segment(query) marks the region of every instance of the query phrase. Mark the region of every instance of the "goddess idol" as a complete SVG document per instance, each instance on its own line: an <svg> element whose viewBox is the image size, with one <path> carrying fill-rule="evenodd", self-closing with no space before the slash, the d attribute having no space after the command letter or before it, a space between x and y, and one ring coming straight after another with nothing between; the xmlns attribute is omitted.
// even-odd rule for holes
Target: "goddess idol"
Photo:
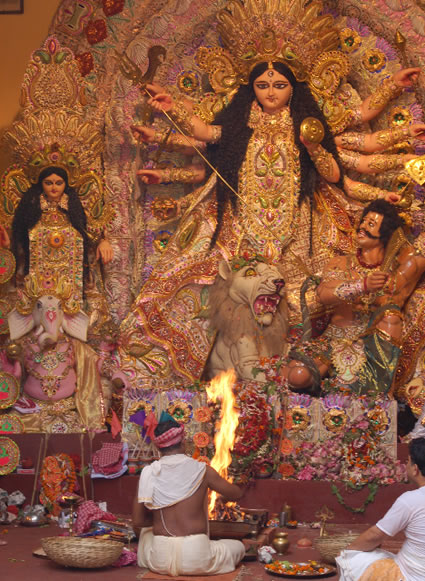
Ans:
<svg viewBox="0 0 425 581"><path fill-rule="evenodd" d="M229 262L241 255L248 261L260 256L277 267L286 284L291 324L300 321L299 292L306 273L318 272L333 253L349 251L352 247L353 215L363 202L380 196L395 203L400 200L399 194L359 184L354 180L344 180L349 197L345 195L342 163L333 134L344 134L346 127L369 120L382 111L389 100L411 84L417 69L402 70L355 110L344 108L335 95L339 84L350 68L347 59L338 49L339 39L331 14L323 15L321 2L313 2L306 8L303 1L245 2L234 1L218 14L218 29L225 48L200 48L197 61L207 73L217 96L196 104L180 100L155 85L148 85L151 106L159 112L165 112L172 122L193 138L188 142L177 135L170 139L177 145L207 143L207 162L212 169L206 183L180 201L175 211L182 217L179 225L121 327L121 344L124 352L137 360L142 379L138 387L170 387L176 379L188 384L202 377L214 338L208 323L208 291L218 272L220 260ZM145 183L171 182L173 178L196 182L200 180L198 168L183 170L143 169L138 172ZM152 129L136 126L133 131L137 137L149 142L161 137ZM370 168L364 150L355 154L358 171L364 165ZM410 160L383 155L380 167ZM368 139L369 151L383 149L375 135ZM386 144L399 140L401 135L385 132ZM338 141L339 148L349 142L352 150L353 136Z"/></svg>

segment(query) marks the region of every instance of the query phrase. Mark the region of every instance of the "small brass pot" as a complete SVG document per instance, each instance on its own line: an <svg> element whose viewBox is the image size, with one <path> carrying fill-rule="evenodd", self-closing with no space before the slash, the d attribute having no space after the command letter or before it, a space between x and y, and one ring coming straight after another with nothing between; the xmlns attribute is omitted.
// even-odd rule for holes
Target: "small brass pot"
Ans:
<svg viewBox="0 0 425 581"><path fill-rule="evenodd" d="M277 532L274 537L272 544L273 548L277 551L277 553L281 555L285 554L288 550L290 545L290 542L288 538L288 533L281 531L283 532Z"/></svg>

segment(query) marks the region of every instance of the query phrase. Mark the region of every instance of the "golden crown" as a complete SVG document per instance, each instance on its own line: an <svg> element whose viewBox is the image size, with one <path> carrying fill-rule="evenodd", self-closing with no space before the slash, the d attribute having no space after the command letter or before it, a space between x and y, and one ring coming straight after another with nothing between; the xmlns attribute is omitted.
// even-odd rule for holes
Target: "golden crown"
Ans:
<svg viewBox="0 0 425 581"><path fill-rule="evenodd" d="M225 47L239 62L242 70L248 73L260 62L271 61L282 61L290 67L298 81L306 81L317 57L324 52L335 50L339 44L339 36L331 14L322 15L322 2L315 0L309 4L304 0L247 0L243 3L239 0L231 0L225 8L219 12L217 18L219 22L218 29Z"/></svg>
<svg viewBox="0 0 425 581"><path fill-rule="evenodd" d="M67 277L63 276L58 277L53 273L47 276L40 273L31 273L26 276L23 289L18 292L18 299L16 303L16 310L23 315L31 314L35 301L41 297L47 295L54 296L60 300L63 309L66 314L73 315L80 311L81 307L80 302L73 295L73 286L71 282Z"/></svg>
<svg viewBox="0 0 425 581"><path fill-rule="evenodd" d="M321 0L314 0L309 3L305 0L245 0L232 0L217 15L219 33L224 47L201 47L198 51L196 59L199 66L209 74L210 83L216 94L214 98L208 96L204 102L195 107L195 112L207 121L211 121L216 113L225 105L241 84L246 84L253 67L262 62L282 62L289 67L298 81L307 82L312 93L318 102L322 103L332 98L342 79L349 71L349 61L347 56L338 50L339 42L339 33L332 15L322 13L323 7ZM332 124L341 122L340 116L345 112L336 111L338 118L327 120Z"/></svg>
<svg viewBox="0 0 425 581"><path fill-rule="evenodd" d="M4 135L4 140L9 147L16 165L9 167L2 179L2 198L0 202L0 221L6 225L11 223L13 215L23 193L33 184L37 182L41 171L48 166L59 166L67 171L69 184L77 190L87 216L89 232L93 237L97 237L111 218L111 208L105 204L102 178L99 173L100 165L100 154L103 148L102 134L97 124L87 117L83 80L79 72L77 63L71 50L62 47L56 38L50 36L41 48L33 52L25 73L21 91L20 103L22 107L20 117Z"/></svg>

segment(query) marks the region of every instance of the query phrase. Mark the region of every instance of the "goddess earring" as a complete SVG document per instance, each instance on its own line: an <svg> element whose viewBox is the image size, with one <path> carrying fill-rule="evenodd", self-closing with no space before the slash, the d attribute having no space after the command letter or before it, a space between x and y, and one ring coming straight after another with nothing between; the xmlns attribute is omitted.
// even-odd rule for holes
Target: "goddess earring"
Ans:
<svg viewBox="0 0 425 581"><path fill-rule="evenodd" d="M290 107L293 95L293 87L291 87L291 90L287 105L287 107Z"/></svg>

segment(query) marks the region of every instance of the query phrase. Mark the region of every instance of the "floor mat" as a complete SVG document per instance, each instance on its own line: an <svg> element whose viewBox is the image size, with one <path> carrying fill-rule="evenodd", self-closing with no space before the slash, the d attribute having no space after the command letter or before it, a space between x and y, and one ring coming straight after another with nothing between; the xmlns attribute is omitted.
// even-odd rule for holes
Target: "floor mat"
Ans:
<svg viewBox="0 0 425 581"><path fill-rule="evenodd" d="M138 574L137 578L144 581L156 580L160 580L167 581L165 580L182 581L237 581L243 571L244 567L240 565L236 569L235 571L225 574L216 575L200 576L192 575L194 576L179 576L175 577L154 573L149 570L144 570Z"/></svg>

